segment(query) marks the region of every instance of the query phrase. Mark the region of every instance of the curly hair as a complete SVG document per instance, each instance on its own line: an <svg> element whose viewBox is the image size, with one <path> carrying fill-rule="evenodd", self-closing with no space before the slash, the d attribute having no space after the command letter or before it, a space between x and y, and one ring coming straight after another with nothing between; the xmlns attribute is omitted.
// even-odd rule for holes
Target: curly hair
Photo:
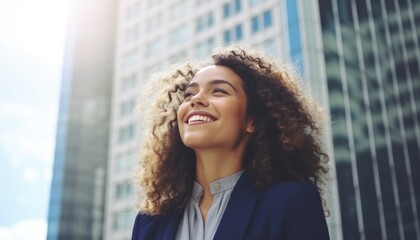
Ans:
<svg viewBox="0 0 420 240"><path fill-rule="evenodd" d="M248 100L247 113L254 121L254 131L248 143L245 154L244 163L245 170L257 191L262 191L274 183L289 181L306 181L315 184L322 196L325 189L325 177L328 171L327 165L328 157L322 147L322 117L324 113L303 90L293 72L286 67L275 63L254 50L247 50L237 47L226 47L214 52L212 56L212 61L206 65L220 65L230 68L242 79L245 92ZM177 122L177 110L183 99L183 93L187 85L196 74L200 68L188 64L168 74L158 78L160 92L150 109L151 122L149 133L144 135L145 139L141 151L141 163L136 174L136 182L142 187L141 191L144 195L140 211L151 215L164 214L172 210L184 208L188 202L191 195L195 173L195 154L193 150L185 146L181 139ZM325 199L322 200L325 209Z"/></svg>

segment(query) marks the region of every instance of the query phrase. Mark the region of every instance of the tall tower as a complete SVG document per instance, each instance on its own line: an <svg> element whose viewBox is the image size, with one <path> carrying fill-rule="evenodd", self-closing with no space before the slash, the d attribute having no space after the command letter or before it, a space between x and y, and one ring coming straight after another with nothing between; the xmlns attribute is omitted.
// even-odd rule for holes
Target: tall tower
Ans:
<svg viewBox="0 0 420 240"><path fill-rule="evenodd" d="M420 50L419 46L420 26L420 1L416 0L320 0L319 5L329 103L332 120L332 132L338 183L343 235L344 239L420 239L419 219L420 207L420 129L419 121L420 104Z"/></svg>
<svg viewBox="0 0 420 240"><path fill-rule="evenodd" d="M109 133L114 53L116 0L92 0L90 1L73 1L69 22L68 29L61 89L53 175L49 206L47 239L53 240L58 239L103 239L104 202Z"/></svg>

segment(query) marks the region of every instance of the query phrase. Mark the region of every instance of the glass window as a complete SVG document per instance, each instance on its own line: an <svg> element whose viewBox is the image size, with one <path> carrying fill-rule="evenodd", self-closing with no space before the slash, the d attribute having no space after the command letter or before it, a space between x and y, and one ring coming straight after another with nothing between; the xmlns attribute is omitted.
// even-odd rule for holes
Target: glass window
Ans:
<svg viewBox="0 0 420 240"><path fill-rule="evenodd" d="M184 0L181 0L171 5L171 11L170 15L173 20L181 18L186 16L188 11L188 1ZM155 2L159 2L161 1L157 1Z"/></svg>
<svg viewBox="0 0 420 240"><path fill-rule="evenodd" d="M139 59L139 54L137 50L138 49L134 49L124 55L123 60L123 68L127 68L135 66L138 63Z"/></svg>
<svg viewBox="0 0 420 240"><path fill-rule="evenodd" d="M238 41L242 40L243 36L242 24L240 24L236 26L235 29L235 34L236 36L235 35L236 39L234 40Z"/></svg>
<svg viewBox="0 0 420 240"><path fill-rule="evenodd" d="M254 5L258 4L261 0L249 0L250 4L250 5Z"/></svg>
<svg viewBox="0 0 420 240"><path fill-rule="evenodd" d="M235 13L239 13L241 10L241 0L235 0Z"/></svg>
<svg viewBox="0 0 420 240"><path fill-rule="evenodd" d="M163 50L164 46L164 38L159 38L152 41L147 44L146 55L149 56L156 55L160 54Z"/></svg>
<svg viewBox="0 0 420 240"><path fill-rule="evenodd" d="M277 48L275 39L269 39L265 41L264 40L263 46L264 52L268 55L272 57L274 57L278 56L278 50Z"/></svg>
<svg viewBox="0 0 420 240"><path fill-rule="evenodd" d="M258 16L254 16L253 18L252 16L251 23L251 32L254 33L258 32L259 30L259 25Z"/></svg>
<svg viewBox="0 0 420 240"><path fill-rule="evenodd" d="M115 199L120 199L122 195L122 191L123 192L121 184L117 184L115 192Z"/></svg>
<svg viewBox="0 0 420 240"><path fill-rule="evenodd" d="M209 27L213 26L214 22L214 19L213 12L209 12L207 16L207 27Z"/></svg>
<svg viewBox="0 0 420 240"><path fill-rule="evenodd" d="M116 157L116 161L115 170L117 173L125 173L129 171L134 168L136 164L136 160L138 156L136 150L131 150L117 155Z"/></svg>
<svg viewBox="0 0 420 240"><path fill-rule="evenodd" d="M135 125L133 124L129 124L129 126L127 128L127 140L132 140L134 138L135 134Z"/></svg>
<svg viewBox="0 0 420 240"><path fill-rule="evenodd" d="M139 26L137 25L134 26L129 28L125 31L125 42L128 43L129 43L137 39L139 35Z"/></svg>
<svg viewBox="0 0 420 240"><path fill-rule="evenodd" d="M140 10L140 1L137 1L131 5L128 6L126 10L126 20L131 20L135 18Z"/></svg>
<svg viewBox="0 0 420 240"><path fill-rule="evenodd" d="M197 43L195 46L195 54L197 58L204 58L206 54L205 47L206 46L202 43Z"/></svg>
<svg viewBox="0 0 420 240"><path fill-rule="evenodd" d="M125 139L125 128L120 128L119 131L118 137L119 135L118 140L120 143L124 141Z"/></svg>
<svg viewBox="0 0 420 240"><path fill-rule="evenodd" d="M229 3L225 3L223 6L223 18L225 18L225 19L229 17L230 15L230 5Z"/></svg>
<svg viewBox="0 0 420 240"><path fill-rule="evenodd" d="M301 49L300 40L300 34L298 26L294 26L294 27L289 28L289 32L290 48L291 54L295 53L296 51L300 51Z"/></svg>
<svg viewBox="0 0 420 240"><path fill-rule="evenodd" d="M268 27L272 26L272 15L271 10L267 10L269 11L265 11L263 14L263 22L264 28L268 28Z"/></svg>
<svg viewBox="0 0 420 240"><path fill-rule="evenodd" d="M133 139L135 135L135 125L131 123L127 126L124 126L119 129L119 135L118 139L119 143L123 143Z"/></svg>
<svg viewBox="0 0 420 240"><path fill-rule="evenodd" d="M116 184L115 193L115 199L119 200L122 199L131 197L133 192L132 187L132 185L126 182L122 182L124 183L120 183Z"/></svg>
<svg viewBox="0 0 420 240"><path fill-rule="evenodd" d="M148 32L153 31L160 28L159 27L162 25L162 12L160 12L148 18L146 22L146 28Z"/></svg>
<svg viewBox="0 0 420 240"><path fill-rule="evenodd" d="M126 101L121 103L120 114L120 116L124 116L131 115L133 113L136 102L134 98L132 98Z"/></svg>
<svg viewBox="0 0 420 240"><path fill-rule="evenodd" d="M135 216L127 210L122 211L124 212L118 212L113 214L113 229L117 231L126 230L131 228L134 220Z"/></svg>
<svg viewBox="0 0 420 240"><path fill-rule="evenodd" d="M201 32L203 29L203 22L201 17L197 17L199 18L196 18L195 25L196 23L196 29L195 27L196 32Z"/></svg>
<svg viewBox="0 0 420 240"><path fill-rule="evenodd" d="M132 74L128 76L127 76L122 79L121 90L123 92L133 88L137 85L137 74Z"/></svg>
<svg viewBox="0 0 420 240"><path fill-rule="evenodd" d="M170 39L170 43L173 44L178 44L183 42L187 39L188 35L188 29L186 25L185 26L181 26L181 27L171 32Z"/></svg>
<svg viewBox="0 0 420 240"><path fill-rule="evenodd" d="M215 42L213 37L211 37L207 39L207 40L200 43L197 43L195 46L195 56L198 58L205 58L209 56L212 51L212 49L214 46Z"/></svg>
<svg viewBox="0 0 420 240"><path fill-rule="evenodd" d="M207 41L208 50L209 54L211 52L213 47L214 47L215 43L215 41L213 37L209 38Z"/></svg>
<svg viewBox="0 0 420 240"><path fill-rule="evenodd" d="M224 31L223 38L225 43L227 43L231 42L231 35L229 30L225 30L227 31Z"/></svg>
<svg viewBox="0 0 420 240"><path fill-rule="evenodd" d="M200 17L199 16L196 20L196 32L200 32L206 28L210 28L214 23L214 19L213 12L209 12L206 16Z"/></svg>

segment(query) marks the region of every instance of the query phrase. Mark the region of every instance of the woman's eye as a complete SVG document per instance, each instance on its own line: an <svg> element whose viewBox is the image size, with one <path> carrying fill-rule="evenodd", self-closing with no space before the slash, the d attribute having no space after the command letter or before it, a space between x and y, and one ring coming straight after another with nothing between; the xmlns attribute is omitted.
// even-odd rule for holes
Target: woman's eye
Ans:
<svg viewBox="0 0 420 240"><path fill-rule="evenodd" d="M227 91L223 90L225 89L219 88L215 88L213 91L213 93L218 93L227 94Z"/></svg>
<svg viewBox="0 0 420 240"><path fill-rule="evenodd" d="M184 96L184 100L189 100L193 95L193 93L191 92L185 92L183 98Z"/></svg>

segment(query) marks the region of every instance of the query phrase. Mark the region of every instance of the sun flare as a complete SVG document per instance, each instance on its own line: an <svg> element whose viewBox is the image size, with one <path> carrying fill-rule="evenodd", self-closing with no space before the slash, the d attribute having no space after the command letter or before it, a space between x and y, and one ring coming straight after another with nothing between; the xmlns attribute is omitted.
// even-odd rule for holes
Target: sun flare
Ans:
<svg viewBox="0 0 420 240"><path fill-rule="evenodd" d="M66 31L66 26L69 4L69 0L0 0L0 44L9 47L14 48L41 61L48 63L55 60L61 54L64 42L64 38Z"/></svg>

